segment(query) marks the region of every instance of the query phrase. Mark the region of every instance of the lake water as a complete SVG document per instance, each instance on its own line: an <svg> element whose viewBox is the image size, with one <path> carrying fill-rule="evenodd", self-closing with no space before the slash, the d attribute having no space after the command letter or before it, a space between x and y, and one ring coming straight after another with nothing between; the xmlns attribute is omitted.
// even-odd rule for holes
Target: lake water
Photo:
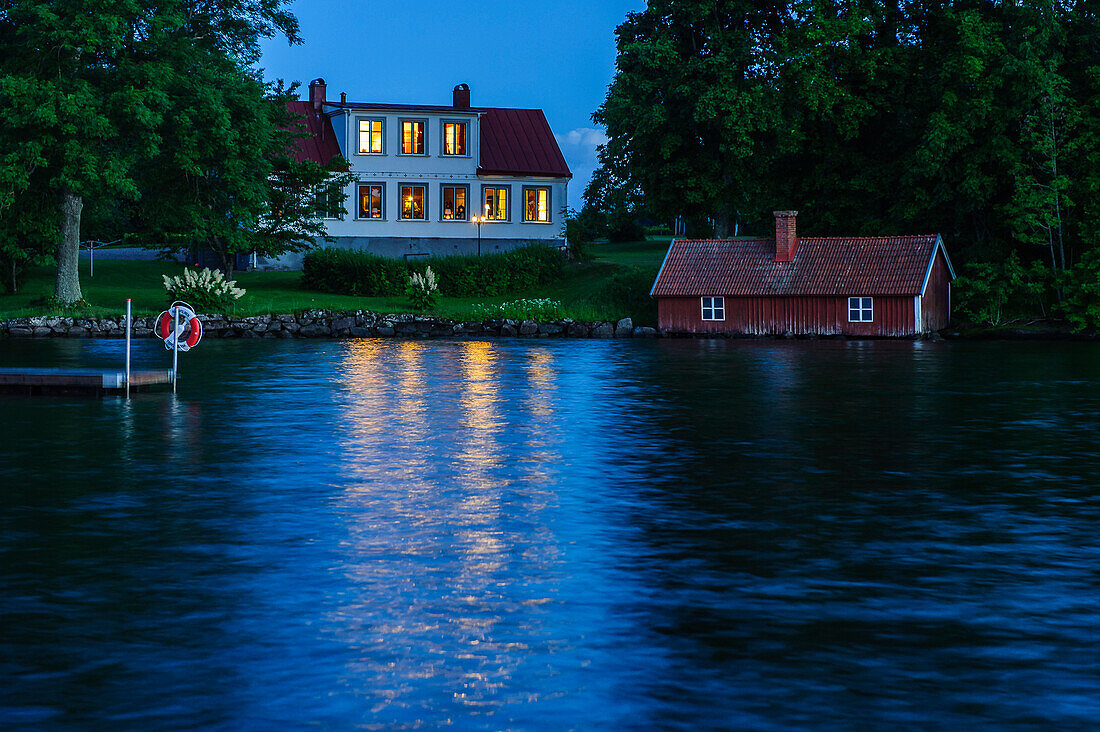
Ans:
<svg viewBox="0 0 1100 732"><path fill-rule="evenodd" d="M1094 729L1100 710L1100 344L808 341L207 341L181 358L180 392L105 399L0 396L0 727L16 729L748 729ZM0 365L120 365L120 340L0 340ZM171 360L158 342L136 342L137 367L167 368Z"/></svg>

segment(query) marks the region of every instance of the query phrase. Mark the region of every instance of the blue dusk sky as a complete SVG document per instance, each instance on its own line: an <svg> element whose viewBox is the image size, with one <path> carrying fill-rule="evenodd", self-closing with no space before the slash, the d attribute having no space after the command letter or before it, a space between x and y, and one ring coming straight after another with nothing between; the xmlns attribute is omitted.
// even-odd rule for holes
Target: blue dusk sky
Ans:
<svg viewBox="0 0 1100 732"><path fill-rule="evenodd" d="M291 7L299 20L304 44L290 47L283 38L264 42L261 63L266 78L301 82L300 96L305 99L309 80L319 77L326 79L328 98L337 100L343 90L351 101L450 105L453 87L460 82L470 84L472 105L543 109L574 176L569 185L569 205L580 210L583 191L595 166L595 148L606 138L589 117L602 102L613 75L616 52L614 30L630 11L643 10L645 0L545 0L538 2L487 0L471 5L437 0L404 3L380 2L347 3L335 0L297 0Z"/></svg>

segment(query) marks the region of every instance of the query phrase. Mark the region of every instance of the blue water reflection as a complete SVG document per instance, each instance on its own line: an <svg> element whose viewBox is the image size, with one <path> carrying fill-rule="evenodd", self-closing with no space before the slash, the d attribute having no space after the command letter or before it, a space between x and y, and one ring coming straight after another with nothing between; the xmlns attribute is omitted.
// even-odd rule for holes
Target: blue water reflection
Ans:
<svg viewBox="0 0 1100 732"><path fill-rule="evenodd" d="M212 341L185 355L179 396L143 393L134 399L0 398L0 727L164 729L564 729L921 729L1090 728L1100 712L1096 667L1100 615L1098 449L1100 350L1091 344L709 341L609 342L360 340L339 342ZM0 341L0 364L116 365L118 341ZM163 367L163 348L138 342L138 367Z"/></svg>

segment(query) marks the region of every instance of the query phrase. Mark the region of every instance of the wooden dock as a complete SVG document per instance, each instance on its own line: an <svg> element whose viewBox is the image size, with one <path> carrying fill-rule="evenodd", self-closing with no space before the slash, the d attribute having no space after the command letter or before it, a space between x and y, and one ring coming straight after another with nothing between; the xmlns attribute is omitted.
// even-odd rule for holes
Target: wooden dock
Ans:
<svg viewBox="0 0 1100 732"><path fill-rule="evenodd" d="M29 395L48 394L84 394L97 396L124 393L126 388L126 375L124 370L111 370L76 368L10 368L0 368L0 393L12 393ZM132 371L130 377L130 392L146 389L152 386L171 384L172 370Z"/></svg>

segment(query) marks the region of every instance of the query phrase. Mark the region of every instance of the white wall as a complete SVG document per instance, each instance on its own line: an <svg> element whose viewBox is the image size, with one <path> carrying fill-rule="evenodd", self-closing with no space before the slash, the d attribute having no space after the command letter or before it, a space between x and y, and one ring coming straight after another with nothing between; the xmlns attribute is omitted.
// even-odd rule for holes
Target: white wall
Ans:
<svg viewBox="0 0 1100 732"><path fill-rule="evenodd" d="M331 118L344 154L357 181L346 189L345 219L326 221L328 233L332 237L381 238L408 237L423 238L468 239L477 237L477 225L469 221L442 221L442 186L446 184L464 185L469 187L468 216L481 213L484 186L508 187L510 220L483 223L481 233L482 238L526 240L561 239L563 226L562 208L566 205L568 178L477 176L479 134L477 113L430 113L389 110L347 110ZM550 223L523 222L523 189L525 185L551 188ZM426 220L403 220L399 218L399 187L402 183L423 184L427 192ZM409 156L400 154L401 119L428 119L425 156ZM359 183L382 183L385 187L383 220L357 219ZM385 119L384 154L357 154L359 118ZM443 120L468 121L467 141L469 156L441 156Z"/></svg>

